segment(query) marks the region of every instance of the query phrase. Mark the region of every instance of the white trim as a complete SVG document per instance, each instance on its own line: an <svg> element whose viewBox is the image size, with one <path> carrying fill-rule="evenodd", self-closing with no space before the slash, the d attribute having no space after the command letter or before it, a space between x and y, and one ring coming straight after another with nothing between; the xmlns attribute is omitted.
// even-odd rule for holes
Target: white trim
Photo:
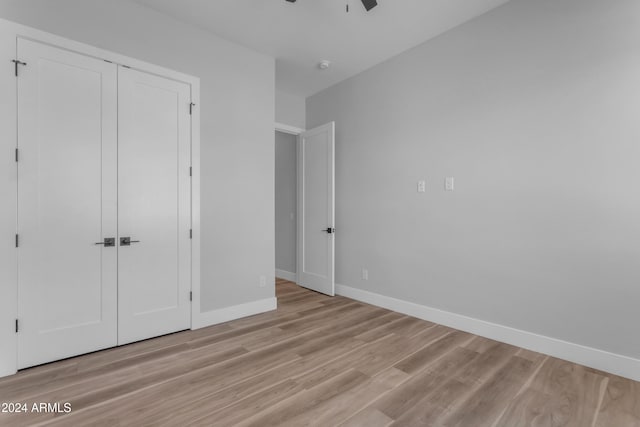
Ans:
<svg viewBox="0 0 640 427"><path fill-rule="evenodd" d="M16 80L11 68L5 68L7 64L12 65L9 60L14 59L16 52L16 43L15 34L0 21L0 57L4 63L0 77L0 135L0 150L3 154L0 163L0 170L2 170L2 181L0 185L0 192L2 196L2 207L0 207L0 241L2 241L0 248L0 377L15 374L17 370L17 337L14 324L17 314L17 251L11 244L11 240L16 232L17 215L17 188L15 179L17 175L17 163L9 155L16 147Z"/></svg>
<svg viewBox="0 0 640 427"><path fill-rule="evenodd" d="M300 128L276 122L277 123L274 123L275 130L278 131L289 134L296 135L296 136L306 131L305 130L305 129Z"/></svg>
<svg viewBox="0 0 640 427"><path fill-rule="evenodd" d="M525 331L465 316L410 302L389 297L347 286L336 284L336 293L342 296L450 327L477 335L562 359L634 380L640 382L640 360L629 357Z"/></svg>
<svg viewBox="0 0 640 427"><path fill-rule="evenodd" d="M285 270L276 269L275 271L276 277L290 281L296 283L297 279L297 277L296 273L287 271Z"/></svg>
<svg viewBox="0 0 640 427"><path fill-rule="evenodd" d="M277 309L277 298L275 297L265 299L247 303L241 304L235 306L223 308L201 313L197 320L197 323L192 324L192 329L198 329L217 324L270 311Z"/></svg>
<svg viewBox="0 0 640 427"><path fill-rule="evenodd" d="M200 131L200 122L201 118L200 111L200 81L192 82L192 101L195 105L192 111L192 136L191 159L192 167L191 196L192 209L191 216L192 237L191 246L192 254L191 263L192 292L191 321L192 329L198 322L201 315L201 190Z"/></svg>
<svg viewBox="0 0 640 427"><path fill-rule="evenodd" d="M164 77L191 84L195 81L200 81L198 77L193 76L130 57L112 52L50 33L9 21L0 18L0 25L12 32L18 37L64 49L87 56L105 60L121 65L125 65L138 70Z"/></svg>

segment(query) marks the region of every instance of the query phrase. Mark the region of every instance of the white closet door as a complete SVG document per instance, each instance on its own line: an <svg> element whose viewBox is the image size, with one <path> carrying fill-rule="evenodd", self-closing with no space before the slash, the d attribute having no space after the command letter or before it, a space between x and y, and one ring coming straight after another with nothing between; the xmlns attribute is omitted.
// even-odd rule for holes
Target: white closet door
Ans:
<svg viewBox="0 0 640 427"><path fill-rule="evenodd" d="M117 67L113 64L30 41L18 39L18 57L28 65L20 67L18 82L18 140L19 152L18 175L18 229L19 233L18 266L19 285L18 312L19 317L18 352L19 369L116 345L117 341L117 248L97 244L109 237L115 238L117 230Z"/></svg>
<svg viewBox="0 0 640 427"><path fill-rule="evenodd" d="M147 338L190 328L190 274L191 252L190 229L190 85L130 69L119 67L119 164L118 169L119 207L119 345ZM127 238L131 240L130 245L122 241Z"/></svg>

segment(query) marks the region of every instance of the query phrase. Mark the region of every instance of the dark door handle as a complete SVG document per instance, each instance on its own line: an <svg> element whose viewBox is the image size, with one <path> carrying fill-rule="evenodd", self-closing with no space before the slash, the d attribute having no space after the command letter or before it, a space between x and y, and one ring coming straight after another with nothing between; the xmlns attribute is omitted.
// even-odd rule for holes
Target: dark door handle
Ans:
<svg viewBox="0 0 640 427"><path fill-rule="evenodd" d="M320 231L328 233L329 234L334 234L335 232L335 228L328 227L330 228L328 228Z"/></svg>
<svg viewBox="0 0 640 427"><path fill-rule="evenodd" d="M114 247L115 245L115 238L104 238L103 242L99 242L94 244L97 245L104 245L104 247Z"/></svg>
<svg viewBox="0 0 640 427"><path fill-rule="evenodd" d="M120 246L130 246L132 242L133 243L138 243L141 241L137 240L131 240L131 238L129 237L121 237L120 240Z"/></svg>

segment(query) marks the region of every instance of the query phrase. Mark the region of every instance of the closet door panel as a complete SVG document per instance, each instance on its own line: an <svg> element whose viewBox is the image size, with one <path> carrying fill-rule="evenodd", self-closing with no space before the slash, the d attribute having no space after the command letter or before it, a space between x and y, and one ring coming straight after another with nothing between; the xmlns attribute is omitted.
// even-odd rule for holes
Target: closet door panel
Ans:
<svg viewBox="0 0 640 427"><path fill-rule="evenodd" d="M190 154L190 85L121 67L119 75L119 238L130 238L130 244L120 242L119 255L119 342L121 344L190 328L190 242L189 238L190 218L190 185L189 176Z"/></svg>
<svg viewBox="0 0 640 427"><path fill-rule="evenodd" d="M18 39L18 55L28 66L21 67L18 82L18 143L19 147L18 180L19 184L18 221L19 238L18 259L20 327L18 353L21 368L117 345L117 248L97 244L107 237L115 237L117 230L117 174L117 67L106 62L42 44Z"/></svg>

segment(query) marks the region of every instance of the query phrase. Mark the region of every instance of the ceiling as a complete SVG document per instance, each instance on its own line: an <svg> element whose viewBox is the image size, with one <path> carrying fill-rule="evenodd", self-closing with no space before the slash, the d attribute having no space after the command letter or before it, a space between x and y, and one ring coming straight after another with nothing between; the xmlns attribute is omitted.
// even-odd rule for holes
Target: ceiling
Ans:
<svg viewBox="0 0 640 427"><path fill-rule="evenodd" d="M299 0L295 3L277 0L132 0L185 22L203 28L224 38L276 58L276 89L291 94L306 97L346 79L494 8L503 4L509 0L378 0L378 6L369 12L365 11L360 0ZM318 65L321 60L332 61L329 70L320 70ZM350 8L349 14L344 10L348 1Z"/></svg>

